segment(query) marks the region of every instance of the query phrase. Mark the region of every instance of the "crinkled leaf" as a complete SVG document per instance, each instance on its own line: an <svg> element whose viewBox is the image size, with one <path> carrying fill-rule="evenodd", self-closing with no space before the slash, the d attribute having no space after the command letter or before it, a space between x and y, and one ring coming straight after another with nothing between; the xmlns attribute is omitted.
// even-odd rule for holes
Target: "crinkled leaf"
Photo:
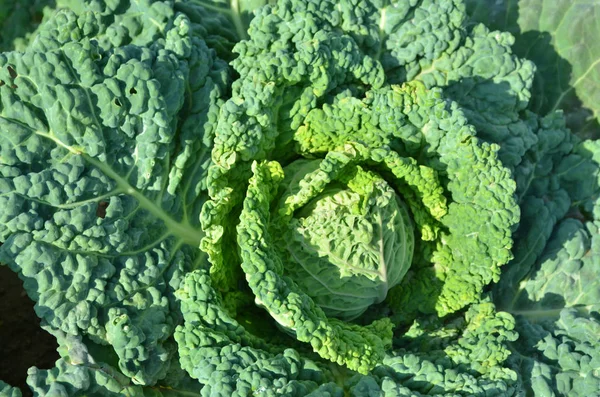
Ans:
<svg viewBox="0 0 600 397"><path fill-rule="evenodd" d="M514 53L535 63L536 67L535 81L532 87L533 94L530 108L543 115L558 109L564 110L568 120L569 127L582 136L598 136L600 101L600 44L597 39L600 24L599 20L600 6L599 1L566 0L474 1L466 1L473 18L493 28L511 32L515 37Z"/></svg>
<svg viewBox="0 0 600 397"><path fill-rule="evenodd" d="M119 357L119 368L137 383L152 384L165 375L166 365L173 353L164 345L171 336L180 315L173 303L172 291L177 288L184 272L203 264L206 258L197 248L202 235L198 219L202 203L216 111L227 82L227 68L201 40L192 34L194 25L183 15L165 14L160 35L152 45L115 47L108 42L100 43L93 37L119 27L104 24L102 13L64 11L55 14L24 53L11 52L0 55L0 202L1 261L20 274L29 296L37 302L36 311L45 323L72 335L85 334L98 343L111 344Z"/></svg>

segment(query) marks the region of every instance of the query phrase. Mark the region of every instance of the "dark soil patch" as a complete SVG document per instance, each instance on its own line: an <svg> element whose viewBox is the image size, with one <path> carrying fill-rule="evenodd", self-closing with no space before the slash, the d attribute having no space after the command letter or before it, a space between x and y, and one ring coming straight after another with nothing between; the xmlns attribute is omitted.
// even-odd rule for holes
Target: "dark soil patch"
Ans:
<svg viewBox="0 0 600 397"><path fill-rule="evenodd" d="M7 266L0 265L0 379L12 386L20 387L24 396L31 396L32 394L26 384L27 372L28 368L35 366L42 369L52 368L58 358L56 341L53 336L40 328L40 320L36 315L33 308L34 304L28 297L23 289L22 282Z"/></svg>

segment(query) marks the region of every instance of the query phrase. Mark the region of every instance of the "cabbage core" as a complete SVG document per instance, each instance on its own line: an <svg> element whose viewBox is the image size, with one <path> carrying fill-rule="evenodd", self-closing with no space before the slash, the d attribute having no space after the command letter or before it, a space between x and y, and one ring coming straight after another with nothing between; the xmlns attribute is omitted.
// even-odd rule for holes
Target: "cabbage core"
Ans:
<svg viewBox="0 0 600 397"><path fill-rule="evenodd" d="M410 266L413 256L415 236L409 210L403 201L381 176L357 166L351 166L339 179L327 187L296 212L289 222L281 243L285 273L330 316L351 320L361 315L370 305L383 301L389 289L400 282ZM298 170L311 169L311 161Z"/></svg>

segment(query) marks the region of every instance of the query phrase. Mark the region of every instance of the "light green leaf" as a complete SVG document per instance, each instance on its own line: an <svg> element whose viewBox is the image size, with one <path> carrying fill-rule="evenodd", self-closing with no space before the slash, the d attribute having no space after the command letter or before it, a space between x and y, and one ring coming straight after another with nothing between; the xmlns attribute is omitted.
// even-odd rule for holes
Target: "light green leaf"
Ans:
<svg viewBox="0 0 600 397"><path fill-rule="evenodd" d="M0 380L0 396L3 397L22 397L22 393L20 389L11 386Z"/></svg>

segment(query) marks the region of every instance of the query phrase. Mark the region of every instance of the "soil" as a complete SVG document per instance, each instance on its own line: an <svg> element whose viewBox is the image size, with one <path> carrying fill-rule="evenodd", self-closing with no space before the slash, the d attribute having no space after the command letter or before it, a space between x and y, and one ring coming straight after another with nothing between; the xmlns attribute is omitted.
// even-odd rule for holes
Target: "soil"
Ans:
<svg viewBox="0 0 600 397"><path fill-rule="evenodd" d="M33 395L26 383L27 372L28 368L35 366L41 369L46 369L54 367L54 363L58 358L56 340L40 327L40 320L34 312L34 304L28 297L23 289L22 282L7 266L0 265L0 379L9 384L20 388L25 396Z"/></svg>

